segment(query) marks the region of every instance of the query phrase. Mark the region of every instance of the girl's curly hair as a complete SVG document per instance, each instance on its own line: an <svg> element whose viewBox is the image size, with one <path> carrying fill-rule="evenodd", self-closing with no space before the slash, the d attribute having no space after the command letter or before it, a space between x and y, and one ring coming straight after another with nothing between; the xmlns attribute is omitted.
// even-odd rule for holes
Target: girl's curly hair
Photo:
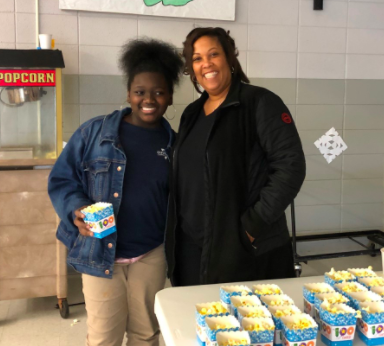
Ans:
<svg viewBox="0 0 384 346"><path fill-rule="evenodd" d="M130 41L122 47L122 52L119 61L119 65L126 77L128 91L135 76L140 73L147 72L154 72L162 74L165 78L171 93L174 91L174 86L178 84L184 67L181 57L174 46L168 43L159 40L149 39L136 39Z"/></svg>

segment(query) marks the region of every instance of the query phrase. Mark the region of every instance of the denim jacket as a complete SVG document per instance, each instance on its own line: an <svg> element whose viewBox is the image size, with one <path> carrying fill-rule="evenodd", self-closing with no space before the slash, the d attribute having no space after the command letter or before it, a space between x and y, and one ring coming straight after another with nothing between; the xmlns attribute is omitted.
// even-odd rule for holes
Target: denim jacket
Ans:
<svg viewBox="0 0 384 346"><path fill-rule="evenodd" d="M117 237L116 231L102 239L82 236L73 222L74 218L73 212L80 207L102 201L112 203L116 215L118 214L122 197L124 173L127 168L126 157L119 142L119 126L123 117L131 112L131 108L126 108L120 111L116 111L111 114L94 118L84 123L73 135L59 157L50 174L48 185L48 192L54 207L61 221L58 227L56 236L69 249L67 261L73 268L79 272L99 277L112 278ZM168 122L162 118L162 125L168 130L170 139L167 148L162 149L168 157L175 136Z"/></svg>

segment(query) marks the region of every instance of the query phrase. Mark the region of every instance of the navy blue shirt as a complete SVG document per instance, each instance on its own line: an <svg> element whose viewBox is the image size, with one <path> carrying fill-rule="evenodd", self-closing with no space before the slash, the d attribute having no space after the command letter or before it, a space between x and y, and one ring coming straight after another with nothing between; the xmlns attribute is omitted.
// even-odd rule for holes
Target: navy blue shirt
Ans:
<svg viewBox="0 0 384 346"><path fill-rule="evenodd" d="M125 153L127 162L124 175L122 200L117 220L117 239L116 258L133 258L144 254L163 243L167 209L168 195L168 178L169 162L161 151L167 147L169 140L169 134L163 126L153 129L142 128L122 121L119 131L120 142Z"/></svg>

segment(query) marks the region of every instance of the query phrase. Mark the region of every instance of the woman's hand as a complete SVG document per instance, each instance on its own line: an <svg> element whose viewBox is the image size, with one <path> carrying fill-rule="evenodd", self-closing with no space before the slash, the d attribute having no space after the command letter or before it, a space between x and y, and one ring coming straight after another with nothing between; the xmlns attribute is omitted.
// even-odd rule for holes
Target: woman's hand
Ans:
<svg viewBox="0 0 384 346"><path fill-rule="evenodd" d="M80 211L89 206L84 206L74 211L75 217L74 222L75 226L77 226L80 234L86 237L94 235L92 231L90 231L90 226L85 223L84 221L85 215Z"/></svg>

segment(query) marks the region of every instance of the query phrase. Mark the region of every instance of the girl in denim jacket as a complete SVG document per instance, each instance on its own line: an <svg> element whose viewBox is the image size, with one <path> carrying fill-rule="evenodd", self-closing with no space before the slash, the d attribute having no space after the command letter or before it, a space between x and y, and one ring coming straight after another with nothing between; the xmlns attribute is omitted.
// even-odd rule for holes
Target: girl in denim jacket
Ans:
<svg viewBox="0 0 384 346"><path fill-rule="evenodd" d="M86 303L88 332L86 345L121 346L126 331L128 335L128 345L159 345L159 328L154 312L155 294L164 287L166 272L163 244L168 198L168 187L169 151L174 139L174 133L169 124L163 117L169 105L172 105L174 87L179 81L183 66L181 59L173 46L157 40L133 40L125 46L119 62L127 77L128 101L131 107L89 120L80 126L69 141L51 172L48 189L51 200L61 220L56 237L69 248L68 263L82 274L83 288ZM96 238L84 222L83 208L96 202L112 203L115 211L117 232L100 239Z"/></svg>

